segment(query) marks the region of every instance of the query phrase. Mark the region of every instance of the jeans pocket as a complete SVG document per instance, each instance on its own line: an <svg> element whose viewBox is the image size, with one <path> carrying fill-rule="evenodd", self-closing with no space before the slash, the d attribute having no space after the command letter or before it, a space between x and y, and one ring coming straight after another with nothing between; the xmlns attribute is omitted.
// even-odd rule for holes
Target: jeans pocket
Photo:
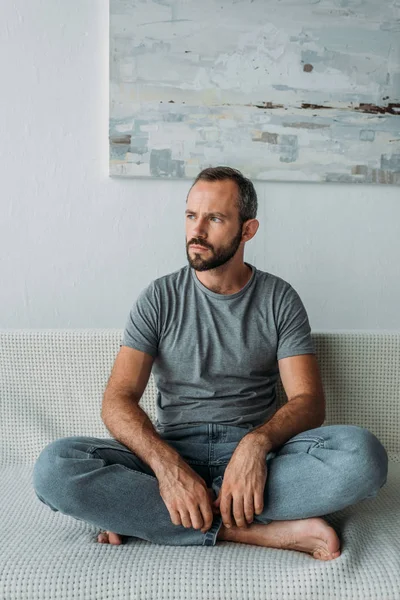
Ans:
<svg viewBox="0 0 400 600"><path fill-rule="evenodd" d="M127 447L116 439L111 438L108 440L96 440L95 443L88 447L87 452L92 453L92 452L100 449L107 450L107 449L114 450L131 453L132 455L132 451Z"/></svg>

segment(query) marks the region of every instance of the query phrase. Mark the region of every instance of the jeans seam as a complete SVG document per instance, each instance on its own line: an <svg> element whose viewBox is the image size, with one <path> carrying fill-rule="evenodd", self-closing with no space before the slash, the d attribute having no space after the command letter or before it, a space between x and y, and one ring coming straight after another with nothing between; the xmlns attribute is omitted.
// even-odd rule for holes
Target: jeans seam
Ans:
<svg viewBox="0 0 400 600"><path fill-rule="evenodd" d="M323 438L317 438L303 437L301 438L296 439L298 440L291 439L293 440L288 440L285 444L300 442L313 442L323 446L326 440Z"/></svg>
<svg viewBox="0 0 400 600"><path fill-rule="evenodd" d="M157 481L157 477L142 472L135 469L133 469L129 468L122 464L118 463L114 463L114 464L119 466L126 470L127 470L131 473L133 472L145 477L147 477L153 480L156 479ZM94 452L98 449L97 446L91 446L85 451L93 457L93 452ZM103 461L104 465L106 465L106 461L100 457L98 458Z"/></svg>
<svg viewBox="0 0 400 600"><path fill-rule="evenodd" d="M222 525L222 516L218 515L217 515L215 519L216 522L212 524L211 528L206 532L204 534L203 546L214 546L216 543L217 537L220 529Z"/></svg>
<svg viewBox="0 0 400 600"><path fill-rule="evenodd" d="M325 446L325 441L323 441L316 443L316 444L308 449L307 452L308 453L316 448L324 448Z"/></svg>

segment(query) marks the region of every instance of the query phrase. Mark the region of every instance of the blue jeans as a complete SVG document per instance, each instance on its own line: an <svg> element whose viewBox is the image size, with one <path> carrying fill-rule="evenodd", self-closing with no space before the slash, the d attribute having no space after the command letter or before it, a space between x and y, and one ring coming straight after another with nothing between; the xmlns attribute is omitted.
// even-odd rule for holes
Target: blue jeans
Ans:
<svg viewBox="0 0 400 600"><path fill-rule="evenodd" d="M40 501L52 509L121 535L132 536L163 545L215 545L222 522L221 515L214 515L212 526L204 533L197 529L172 524L168 509L159 493L158 481L152 469L128 448L117 440L88 437L67 437L53 441L42 450L34 466L33 481L35 492ZM267 455L267 478L264 495L264 506L261 515L254 514L253 522L266 524L274 520L292 520L320 516L334 512L365 499L375 497L387 480L388 458L385 448L368 429L350 425L332 425L320 427L300 433ZM183 459L201 476L217 497L227 465L238 443L253 428L208 423L180 427L174 430L155 425L160 437L177 450Z"/></svg>

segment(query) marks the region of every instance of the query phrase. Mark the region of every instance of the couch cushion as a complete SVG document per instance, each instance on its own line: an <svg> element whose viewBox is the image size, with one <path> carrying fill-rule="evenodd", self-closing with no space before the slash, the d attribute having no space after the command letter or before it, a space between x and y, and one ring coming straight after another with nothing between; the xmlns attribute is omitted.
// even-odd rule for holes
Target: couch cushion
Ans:
<svg viewBox="0 0 400 600"><path fill-rule="evenodd" d="M37 499L32 484L32 466L19 465L1 468L0 509L2 516L2 542L0 546L0 598L7 600L25 598L41 600L79 598L91 600L126 598L174 600L231 600L237 598L280 600L337 598L341 600L398 599L400 587L400 530L399 507L400 487L400 455L390 453L388 480L377 496L325 517L341 538L341 557L332 561L319 561L304 553L229 542L219 542L214 546L161 546L131 536L120 546L100 544L96 541L99 530L93 526L48 508Z"/></svg>

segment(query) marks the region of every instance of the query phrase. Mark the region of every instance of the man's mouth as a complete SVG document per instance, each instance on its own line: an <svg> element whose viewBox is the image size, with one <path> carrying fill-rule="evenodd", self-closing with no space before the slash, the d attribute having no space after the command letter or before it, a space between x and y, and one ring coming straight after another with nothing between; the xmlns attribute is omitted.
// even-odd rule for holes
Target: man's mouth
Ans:
<svg viewBox="0 0 400 600"><path fill-rule="evenodd" d="M195 245L192 244L191 246L192 248L197 249L208 250L208 248L203 246Z"/></svg>

